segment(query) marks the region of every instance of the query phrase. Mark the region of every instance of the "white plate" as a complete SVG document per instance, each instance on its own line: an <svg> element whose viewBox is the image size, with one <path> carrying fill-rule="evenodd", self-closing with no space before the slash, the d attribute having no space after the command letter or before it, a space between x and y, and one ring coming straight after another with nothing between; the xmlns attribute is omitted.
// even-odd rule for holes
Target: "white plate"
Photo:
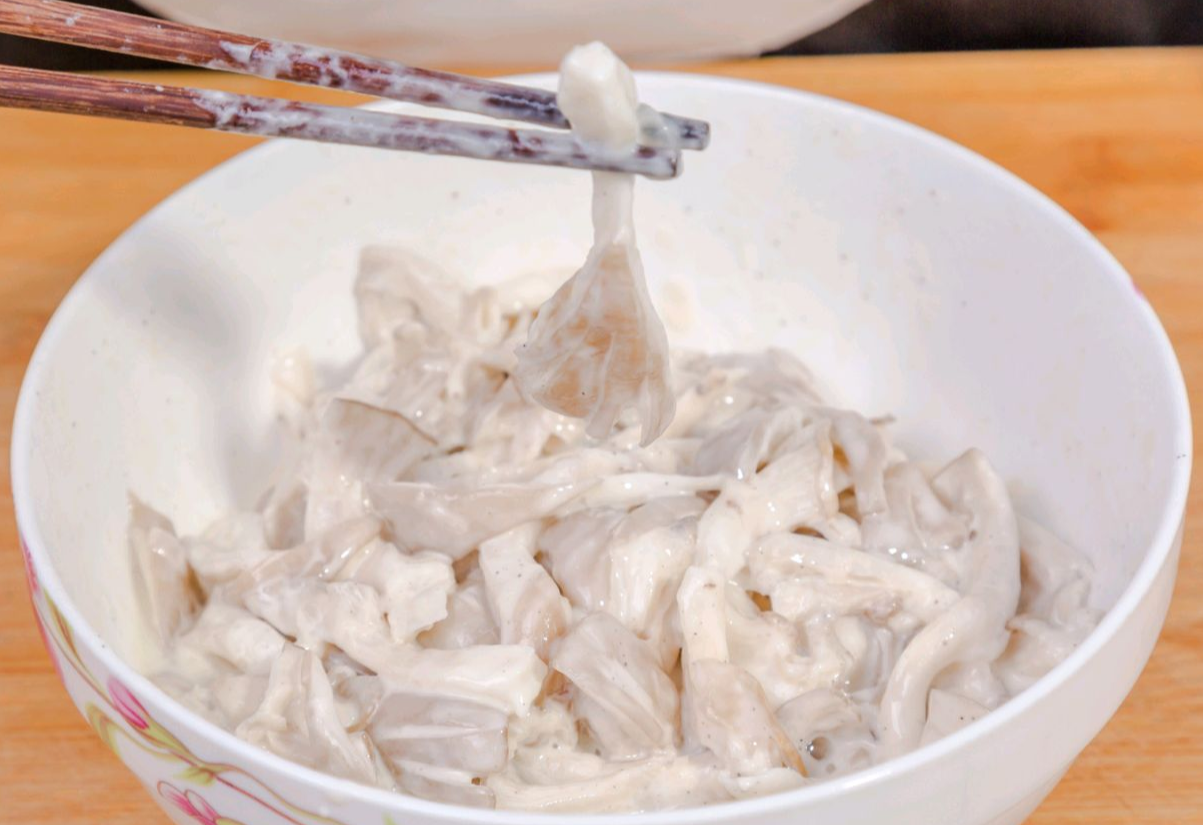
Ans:
<svg viewBox="0 0 1203 825"><path fill-rule="evenodd" d="M750 56L791 43L835 22L869 0L638 0L137 0L142 5L166 17L193 24L355 50L421 65L555 65L571 46L600 39L629 60L657 61Z"/></svg>

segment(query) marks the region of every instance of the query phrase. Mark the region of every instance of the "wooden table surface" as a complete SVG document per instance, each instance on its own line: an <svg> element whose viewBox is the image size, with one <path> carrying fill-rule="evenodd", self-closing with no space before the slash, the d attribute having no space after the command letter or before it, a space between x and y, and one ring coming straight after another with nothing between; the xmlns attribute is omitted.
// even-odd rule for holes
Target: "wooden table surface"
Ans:
<svg viewBox="0 0 1203 825"><path fill-rule="evenodd" d="M696 66L696 70L795 86L881 109L955 139L1019 174L1066 207L1118 256L1157 309L1176 347L1197 409L1203 406L1203 268L1203 50L1133 50L1083 52L795 58ZM12 412L21 376L38 336L62 296L94 257L143 212L189 179L249 145L246 139L227 135L0 110L0 458L7 469ZM1125 705L1031 821L1032 825L1203 824L1203 535L1198 528L1203 506L1198 487L1192 493L1181 570L1168 624L1148 668ZM41 646L25 595L12 512L8 471L0 484L0 822L129 825L166 822L149 797L103 746L70 705ZM187 82L240 91L286 93L317 100L337 100L333 93L212 75L188 75ZM180 82L180 75L159 76L155 82Z"/></svg>

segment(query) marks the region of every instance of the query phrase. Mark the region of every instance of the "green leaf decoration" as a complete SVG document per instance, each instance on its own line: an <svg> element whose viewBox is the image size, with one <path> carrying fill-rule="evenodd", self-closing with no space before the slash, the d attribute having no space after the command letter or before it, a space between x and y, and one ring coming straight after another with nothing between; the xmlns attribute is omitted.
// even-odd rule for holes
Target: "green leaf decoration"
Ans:
<svg viewBox="0 0 1203 825"><path fill-rule="evenodd" d="M203 766L190 766L177 775L179 779L196 785L205 786L213 784L216 774L211 770Z"/></svg>
<svg viewBox="0 0 1203 825"><path fill-rule="evenodd" d="M116 723L93 703L87 703L85 712L87 720L104 744L116 755L120 757L115 735L118 730Z"/></svg>

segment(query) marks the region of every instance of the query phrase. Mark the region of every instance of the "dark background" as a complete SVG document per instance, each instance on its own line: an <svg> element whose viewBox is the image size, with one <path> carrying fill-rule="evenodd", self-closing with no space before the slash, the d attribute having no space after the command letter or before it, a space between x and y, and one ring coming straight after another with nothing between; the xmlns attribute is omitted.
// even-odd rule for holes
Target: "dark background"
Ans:
<svg viewBox="0 0 1203 825"><path fill-rule="evenodd" d="M830 54L847 53L1203 44L1203 0L877 0L830 27L775 53L782 54ZM99 69L144 68L155 64L134 58L0 36L0 62L54 69ZM94 5L144 13L127 0L89 0Z"/></svg>

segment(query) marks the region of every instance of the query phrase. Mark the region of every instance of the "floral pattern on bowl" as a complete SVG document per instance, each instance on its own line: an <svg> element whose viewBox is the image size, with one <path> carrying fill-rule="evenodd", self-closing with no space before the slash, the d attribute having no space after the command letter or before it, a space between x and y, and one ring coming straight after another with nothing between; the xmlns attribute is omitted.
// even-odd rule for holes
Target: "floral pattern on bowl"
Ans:
<svg viewBox="0 0 1203 825"><path fill-rule="evenodd" d="M146 786L154 788L156 801L179 825L245 825L242 821L223 814L222 802L237 799L252 803L270 818L257 820L295 825L345 825L339 821L292 804L252 774L232 764L210 762L198 756L163 725L148 710L133 692L117 678L99 679L80 654L72 628L48 593L40 586L29 549L23 539L21 545L36 624L59 677L79 710L106 746L133 771Z"/></svg>

